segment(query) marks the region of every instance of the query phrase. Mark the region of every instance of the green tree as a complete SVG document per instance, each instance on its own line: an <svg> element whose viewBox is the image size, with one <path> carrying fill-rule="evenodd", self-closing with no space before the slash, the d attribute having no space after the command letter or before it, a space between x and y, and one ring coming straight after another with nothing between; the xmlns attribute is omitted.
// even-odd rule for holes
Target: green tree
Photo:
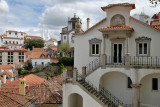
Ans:
<svg viewBox="0 0 160 107"><path fill-rule="evenodd" d="M24 43L24 48L27 49L29 48L31 51L33 47L37 48L41 48L44 47L44 41L43 40L29 39L27 40L25 40Z"/></svg>
<svg viewBox="0 0 160 107"><path fill-rule="evenodd" d="M32 64L32 62L30 61L26 61L23 66L24 69L27 70L31 71L33 67Z"/></svg>
<svg viewBox="0 0 160 107"><path fill-rule="evenodd" d="M60 46L60 50L63 54L64 52L65 57L70 51L70 48L69 43L65 42L66 43L62 43Z"/></svg>
<svg viewBox="0 0 160 107"><path fill-rule="evenodd" d="M160 4L160 0L149 0L151 4L152 3L154 6L158 6Z"/></svg>

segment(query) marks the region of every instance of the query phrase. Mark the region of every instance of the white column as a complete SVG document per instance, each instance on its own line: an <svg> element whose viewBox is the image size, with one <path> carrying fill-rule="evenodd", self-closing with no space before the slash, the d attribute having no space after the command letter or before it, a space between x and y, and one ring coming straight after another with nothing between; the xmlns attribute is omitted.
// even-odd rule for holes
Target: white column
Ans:
<svg viewBox="0 0 160 107"><path fill-rule="evenodd" d="M133 84L131 85L133 89L133 96L132 103L132 107L140 107L140 90L141 84Z"/></svg>
<svg viewBox="0 0 160 107"><path fill-rule="evenodd" d="M106 37L105 39L106 35L104 33L103 36L103 52L101 61L103 62L101 62L103 67L104 66L106 65L106 59L107 61L106 54L106 39L105 41Z"/></svg>

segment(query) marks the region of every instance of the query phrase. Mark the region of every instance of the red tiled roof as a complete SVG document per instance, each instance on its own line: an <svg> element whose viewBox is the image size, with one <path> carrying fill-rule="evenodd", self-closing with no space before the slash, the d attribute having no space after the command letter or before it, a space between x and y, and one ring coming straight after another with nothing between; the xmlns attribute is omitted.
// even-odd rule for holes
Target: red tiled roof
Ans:
<svg viewBox="0 0 160 107"><path fill-rule="evenodd" d="M53 104L57 104L57 103L61 104L62 102L62 75L57 75L59 76L55 76L52 80L51 78L50 80L38 85L34 88L30 90L26 93L27 96L34 97L38 97L37 102L36 100L36 104L48 104L46 103Z"/></svg>
<svg viewBox="0 0 160 107"><path fill-rule="evenodd" d="M0 47L0 49L10 49L7 47Z"/></svg>
<svg viewBox="0 0 160 107"><path fill-rule="evenodd" d="M26 104L29 102L30 102L31 99L33 99L33 97L24 96L19 94L12 93L0 91L0 107L17 107L26 106L24 107L28 106L26 107L30 106Z"/></svg>
<svg viewBox="0 0 160 107"><path fill-rule="evenodd" d="M29 50L22 48L18 48L20 49L16 49L19 50L27 51Z"/></svg>
<svg viewBox="0 0 160 107"><path fill-rule="evenodd" d="M59 61L59 59L57 58L54 58L50 59L50 61Z"/></svg>
<svg viewBox="0 0 160 107"><path fill-rule="evenodd" d="M32 88L38 85L39 84L40 84L46 81L46 79L44 79L33 74L29 74L29 75L23 77L25 80L26 78L26 85L29 85L29 87L33 87ZM8 83L4 86L0 88L0 91L5 91L5 89L8 93L9 92L19 93L20 84L20 80L23 78L20 78L12 82Z"/></svg>
<svg viewBox="0 0 160 107"><path fill-rule="evenodd" d="M44 48L35 48L31 51L34 52L42 52L43 51L44 52L45 51Z"/></svg>
<svg viewBox="0 0 160 107"><path fill-rule="evenodd" d="M13 66L9 65L0 65L0 69L13 69Z"/></svg>
<svg viewBox="0 0 160 107"><path fill-rule="evenodd" d="M2 86L4 83L3 77L0 77L1 83ZM9 79L6 79L6 83L4 84L7 84L11 82Z"/></svg>
<svg viewBox="0 0 160 107"><path fill-rule="evenodd" d="M1 72L0 75L0 76L6 74L7 77L11 78L12 77L12 73L9 71L3 71L5 72ZM16 77L18 75L14 74L13 73L13 77Z"/></svg>
<svg viewBox="0 0 160 107"><path fill-rule="evenodd" d="M113 31L126 30L134 31L134 30L131 26L121 25L112 25L114 26L103 27L99 29L98 30L102 32L105 31Z"/></svg>
<svg viewBox="0 0 160 107"><path fill-rule="evenodd" d="M157 28L155 29L160 29L160 25L158 25L153 27Z"/></svg>
<svg viewBox="0 0 160 107"><path fill-rule="evenodd" d="M116 6L120 6L131 7L131 9L135 9L135 4L123 3L120 3L116 4L110 4L106 6L100 8L104 11L106 10L104 9L108 9Z"/></svg>
<svg viewBox="0 0 160 107"><path fill-rule="evenodd" d="M43 38L39 36L35 36L27 35L24 37L28 37L32 39L39 39L43 40Z"/></svg>

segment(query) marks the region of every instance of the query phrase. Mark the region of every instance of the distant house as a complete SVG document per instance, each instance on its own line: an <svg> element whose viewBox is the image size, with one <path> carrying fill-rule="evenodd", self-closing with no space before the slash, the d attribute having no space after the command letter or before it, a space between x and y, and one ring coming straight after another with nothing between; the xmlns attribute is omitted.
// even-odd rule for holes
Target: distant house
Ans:
<svg viewBox="0 0 160 107"><path fill-rule="evenodd" d="M52 46L57 46L57 42L58 42L56 39L52 38L46 41L45 42L45 46L46 48Z"/></svg>
<svg viewBox="0 0 160 107"><path fill-rule="evenodd" d="M54 62L57 63L58 61L57 57L56 56L56 47L54 48L53 46L51 49L50 47L47 51L43 48L35 48L31 51L27 52L26 56L27 60L31 60L33 67L40 65L44 66L50 62Z"/></svg>
<svg viewBox="0 0 160 107"><path fill-rule="evenodd" d="M23 47L24 41L24 36L27 34L25 32L21 32L12 30L8 30L7 32L6 30L6 35L3 35L2 37L3 45L9 47L9 49L14 50L18 49Z"/></svg>

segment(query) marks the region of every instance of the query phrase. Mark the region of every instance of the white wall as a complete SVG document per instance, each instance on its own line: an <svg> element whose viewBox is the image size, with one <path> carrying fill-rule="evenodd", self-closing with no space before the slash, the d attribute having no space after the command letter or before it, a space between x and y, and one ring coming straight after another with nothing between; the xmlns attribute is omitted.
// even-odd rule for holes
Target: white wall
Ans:
<svg viewBox="0 0 160 107"><path fill-rule="evenodd" d="M142 87L141 85L140 98L141 96L140 100L141 98L141 103L145 104L146 105L153 105L159 107L160 105L160 100L159 102L160 96L160 73L156 74L158 73L153 73L155 74L151 74L144 77L141 81ZM154 91L153 89L152 91L152 78L158 78L158 90Z"/></svg>
<svg viewBox="0 0 160 107"><path fill-rule="evenodd" d="M68 99L71 94L76 93L82 96L83 100L83 107L102 107L102 105L101 105L96 101L87 93L81 89L78 85L74 85L67 83L69 84L63 84L63 107L68 107L68 100L70 99Z"/></svg>
<svg viewBox="0 0 160 107"><path fill-rule="evenodd" d="M32 65L34 68L35 66L35 62L37 62L37 65L42 65L42 61L44 64L44 65L48 64L49 61L50 63L50 59L31 59Z"/></svg>

